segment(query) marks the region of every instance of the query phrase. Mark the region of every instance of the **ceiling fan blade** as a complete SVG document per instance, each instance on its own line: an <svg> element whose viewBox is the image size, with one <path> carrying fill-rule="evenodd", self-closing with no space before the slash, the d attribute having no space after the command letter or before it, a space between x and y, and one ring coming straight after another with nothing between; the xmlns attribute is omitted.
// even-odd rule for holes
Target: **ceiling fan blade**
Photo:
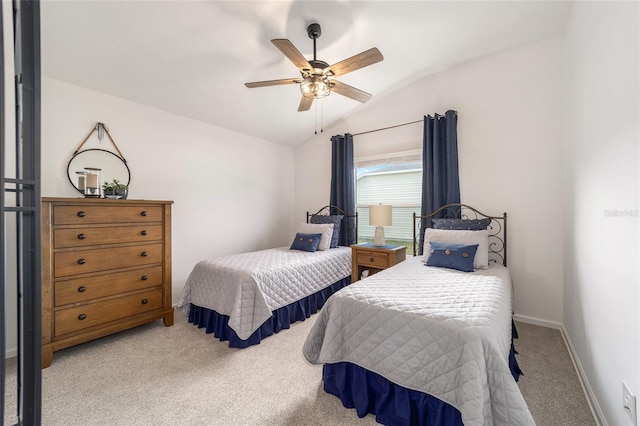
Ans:
<svg viewBox="0 0 640 426"><path fill-rule="evenodd" d="M298 112L308 111L311 107L314 99L313 97L308 97L302 96L301 100L299 105Z"/></svg>
<svg viewBox="0 0 640 426"><path fill-rule="evenodd" d="M331 80L331 91L350 98L363 103L368 101L372 96L372 95L359 89L353 87L344 83L342 83L336 80Z"/></svg>
<svg viewBox="0 0 640 426"><path fill-rule="evenodd" d="M290 79L271 80L267 81L249 82L244 84L246 87L251 88L270 86L293 84L299 83L303 80L295 77Z"/></svg>
<svg viewBox="0 0 640 426"><path fill-rule="evenodd" d="M375 47L339 62L325 69L325 76L328 72L332 72L334 76L340 76L364 67L374 64L383 60L384 59L380 51Z"/></svg>
<svg viewBox="0 0 640 426"><path fill-rule="evenodd" d="M307 60L293 44L287 39L272 39L271 41L299 70L306 69L313 69Z"/></svg>

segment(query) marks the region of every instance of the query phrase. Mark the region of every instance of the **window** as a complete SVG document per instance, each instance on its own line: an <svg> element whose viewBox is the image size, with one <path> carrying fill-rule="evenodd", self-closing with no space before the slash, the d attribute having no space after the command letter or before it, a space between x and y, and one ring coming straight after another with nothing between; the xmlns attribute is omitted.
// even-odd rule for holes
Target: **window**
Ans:
<svg viewBox="0 0 640 426"><path fill-rule="evenodd" d="M373 242L375 227L369 225L369 213L368 206L374 204L387 204L392 205L392 226L384 227L386 244L406 245L412 251L413 235L413 212L420 214L422 178L422 160L420 151L411 151L381 156L355 159L356 183L356 205L359 219L358 232L358 242Z"/></svg>

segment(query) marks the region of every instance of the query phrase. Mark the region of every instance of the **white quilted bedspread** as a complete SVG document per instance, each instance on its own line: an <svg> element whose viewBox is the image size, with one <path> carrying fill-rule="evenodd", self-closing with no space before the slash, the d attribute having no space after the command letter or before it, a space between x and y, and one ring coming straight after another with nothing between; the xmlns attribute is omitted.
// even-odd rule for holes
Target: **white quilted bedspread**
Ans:
<svg viewBox="0 0 640 426"><path fill-rule="evenodd" d="M351 271L351 249L347 247L339 247L313 253L281 247L259 251L227 256L200 262L195 266L188 278L178 304L186 314L191 304L214 310L220 314L229 315L229 325L241 339L246 339L272 315L272 311L308 296L350 275Z"/></svg>
<svg viewBox="0 0 640 426"><path fill-rule="evenodd" d="M535 424L508 366L508 357L511 341L511 282L508 270L501 266L492 265L489 270L473 273L462 273L443 268L427 267L417 258L410 258L394 267L380 272L345 288L332 296L324 306L306 340L303 352L308 361L315 363L349 362L379 374L398 385L430 394L460 410L465 425L530 425Z"/></svg>

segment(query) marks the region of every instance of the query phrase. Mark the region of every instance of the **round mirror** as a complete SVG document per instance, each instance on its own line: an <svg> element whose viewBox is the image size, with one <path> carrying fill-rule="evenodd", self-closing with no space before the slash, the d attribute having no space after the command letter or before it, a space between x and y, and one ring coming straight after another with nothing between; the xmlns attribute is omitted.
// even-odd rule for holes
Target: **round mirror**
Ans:
<svg viewBox="0 0 640 426"><path fill-rule="evenodd" d="M99 185L100 187L105 181L110 182L115 179L129 186L130 181L130 171L124 159L112 152L105 150L104 149L89 149L76 153L69 162L67 170L69 180L76 190L84 194L84 190L80 188L79 176L78 172L84 172L84 168L97 168L101 169L101 175Z"/></svg>

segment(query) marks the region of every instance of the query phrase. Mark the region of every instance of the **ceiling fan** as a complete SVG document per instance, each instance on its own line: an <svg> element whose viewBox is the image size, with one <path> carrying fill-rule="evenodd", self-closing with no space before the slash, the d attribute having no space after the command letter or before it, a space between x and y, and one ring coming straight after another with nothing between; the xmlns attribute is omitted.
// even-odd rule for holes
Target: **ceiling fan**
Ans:
<svg viewBox="0 0 640 426"><path fill-rule="evenodd" d="M375 47L332 65L316 58L316 40L321 34L321 26L317 23L312 23L307 28L307 35L313 39L313 60L308 61L288 39L272 39L271 42L300 70L301 78L294 78L244 83L246 87L251 88L291 84L300 84L302 95L298 111L306 111L310 109L314 99L323 98L334 92L360 102L366 102L372 95L368 93L334 79L334 78L376 63L382 61L383 57L379 50Z"/></svg>

